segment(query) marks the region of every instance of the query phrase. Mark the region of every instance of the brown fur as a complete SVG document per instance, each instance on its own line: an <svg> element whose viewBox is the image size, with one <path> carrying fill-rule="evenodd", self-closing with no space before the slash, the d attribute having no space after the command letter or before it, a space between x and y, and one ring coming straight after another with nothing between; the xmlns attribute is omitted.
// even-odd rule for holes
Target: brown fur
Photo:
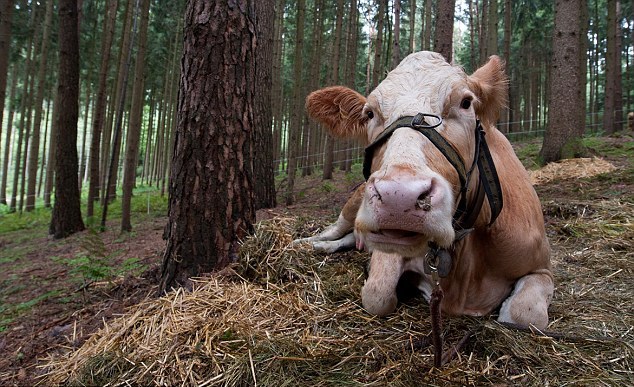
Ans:
<svg viewBox="0 0 634 387"><path fill-rule="evenodd" d="M475 113L481 119L494 162L497 167L504 198L504 208L494 224L487 227L490 209L486 200L475 225L475 230L456 245L453 251L453 266L449 276L440 281L445 294L441 309L450 314L484 315L501 305L500 320L544 328L548 322L547 309L554 289L550 263L550 249L546 237L540 203L523 166L516 156L506 137L494 127L507 98L507 80L502 59L493 55L487 63L466 79L466 84L458 84L443 106L454 115L445 124L461 118L460 100L472 92L476 97L473 102ZM364 98L348 88L337 86L314 92L308 97L307 106L311 115L326 124L334 135L341 137L356 137L367 141L366 120L363 116ZM364 306L372 313L383 315L395 309L395 285L404 270L419 271L421 257L407 258L374 250L370 275L362 292ZM427 166L448 181L456 194L459 188L458 177L454 169L435 147L431 146L424 150ZM342 211L346 228L357 216L356 233L373 232L363 220L364 192L364 184L355 193ZM454 130L449 126L442 133L467 162L473 153L475 139L472 133L468 134L463 130ZM407 164L392 164L384 159L387 143L375 151L371 169L376 172L387 162L385 173L402 173ZM477 178L473 178L469 192L473 196ZM396 141L402 147L407 147L406 143ZM375 116L383 113L373 109ZM419 254L425 255L424 247Z"/></svg>
<svg viewBox="0 0 634 387"><path fill-rule="evenodd" d="M309 94L306 100L306 107L310 116L326 125L329 129L330 133L337 137L356 137L363 142L367 144L367 136L365 130L366 117L363 117L363 107L366 101L365 97L353 90L342 86L334 86L318 90Z"/></svg>
<svg viewBox="0 0 634 387"><path fill-rule="evenodd" d="M506 106L508 93L508 79L505 74L504 69L504 62L497 56L491 56L486 64L478 69L469 77L468 82L471 89L477 96L478 100L474 101L476 114L481 120L485 127L493 126L497 122L501 109Z"/></svg>

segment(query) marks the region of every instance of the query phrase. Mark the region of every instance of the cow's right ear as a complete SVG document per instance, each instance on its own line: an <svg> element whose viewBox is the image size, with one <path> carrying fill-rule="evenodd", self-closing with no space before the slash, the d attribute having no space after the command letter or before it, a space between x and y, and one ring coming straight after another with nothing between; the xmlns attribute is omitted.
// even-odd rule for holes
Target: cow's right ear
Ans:
<svg viewBox="0 0 634 387"><path fill-rule="evenodd" d="M353 90L343 86L334 86L325 88L312 92L306 99L306 107L310 116L315 119L326 125L331 134L337 137L344 138L349 138L354 137L359 139L363 142L367 142L367 135L366 128L367 118L363 114L363 108L366 102L366 98L360 94Z"/></svg>

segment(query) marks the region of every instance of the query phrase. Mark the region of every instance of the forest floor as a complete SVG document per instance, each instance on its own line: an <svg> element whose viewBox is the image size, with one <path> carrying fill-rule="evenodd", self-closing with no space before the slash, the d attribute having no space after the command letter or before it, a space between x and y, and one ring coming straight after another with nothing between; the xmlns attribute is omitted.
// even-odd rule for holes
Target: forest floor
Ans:
<svg viewBox="0 0 634 387"><path fill-rule="evenodd" d="M108 224L108 231L101 233L89 230L62 240L48 238L47 233L50 210L40 209L30 214L0 215L0 301L0 385L35 385L41 372L39 366L50 351L63 347L77 348L106 322L124 313L128 307L157 294L157 285L165 242L162 237L166 222L165 199L153 199L153 203L160 203L149 214L145 213L143 201L138 206L132 233L119 234L119 219L113 218ZM609 137L591 137L585 141L593 155L601 157L616 166L616 171L588 177L568 179L564 177L537 185L552 243L556 246L558 242L554 236L563 226L554 219L562 216L562 211L579 211L577 204L566 205L573 197L575 203L583 202L590 208L594 202L617 198L630 204L634 203L634 138L626 133ZM262 210L258 213L258 220L287 216L334 220L351 192L362 179L358 164L350 175L337 171L332 181L322 181L320 174L297 179L297 201L295 205ZM516 150L529 170L537 167L533 161L540 146L538 139L517 145Z"/></svg>

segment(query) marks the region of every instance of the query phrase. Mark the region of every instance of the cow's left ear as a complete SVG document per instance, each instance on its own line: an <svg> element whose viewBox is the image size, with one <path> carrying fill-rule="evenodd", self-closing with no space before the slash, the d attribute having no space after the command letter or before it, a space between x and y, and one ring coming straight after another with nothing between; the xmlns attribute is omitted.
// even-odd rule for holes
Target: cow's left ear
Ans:
<svg viewBox="0 0 634 387"><path fill-rule="evenodd" d="M474 105L475 111L485 127L495 125L499 117L500 110L507 105L508 89L508 79L505 73L505 63L497 56L491 56L487 63L474 72L469 78L469 84L472 91L477 95L478 99Z"/></svg>
<svg viewBox="0 0 634 387"><path fill-rule="evenodd" d="M336 137L345 138L355 137L361 140L367 142L366 121L363 116L363 109L366 102L366 98L360 94L353 90L343 86L334 86L325 88L312 92L306 99L306 107L310 116L326 125L330 133Z"/></svg>

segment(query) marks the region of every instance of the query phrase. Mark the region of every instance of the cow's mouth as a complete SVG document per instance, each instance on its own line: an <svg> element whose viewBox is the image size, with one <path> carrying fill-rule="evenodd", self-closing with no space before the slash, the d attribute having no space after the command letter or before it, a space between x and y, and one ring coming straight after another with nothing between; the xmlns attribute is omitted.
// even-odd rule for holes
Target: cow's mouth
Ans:
<svg viewBox="0 0 634 387"><path fill-rule="evenodd" d="M419 244L423 235L419 233L411 231L402 230L394 229L379 229L381 230L371 232L367 234L367 241L374 243L378 243L402 245L414 245Z"/></svg>

